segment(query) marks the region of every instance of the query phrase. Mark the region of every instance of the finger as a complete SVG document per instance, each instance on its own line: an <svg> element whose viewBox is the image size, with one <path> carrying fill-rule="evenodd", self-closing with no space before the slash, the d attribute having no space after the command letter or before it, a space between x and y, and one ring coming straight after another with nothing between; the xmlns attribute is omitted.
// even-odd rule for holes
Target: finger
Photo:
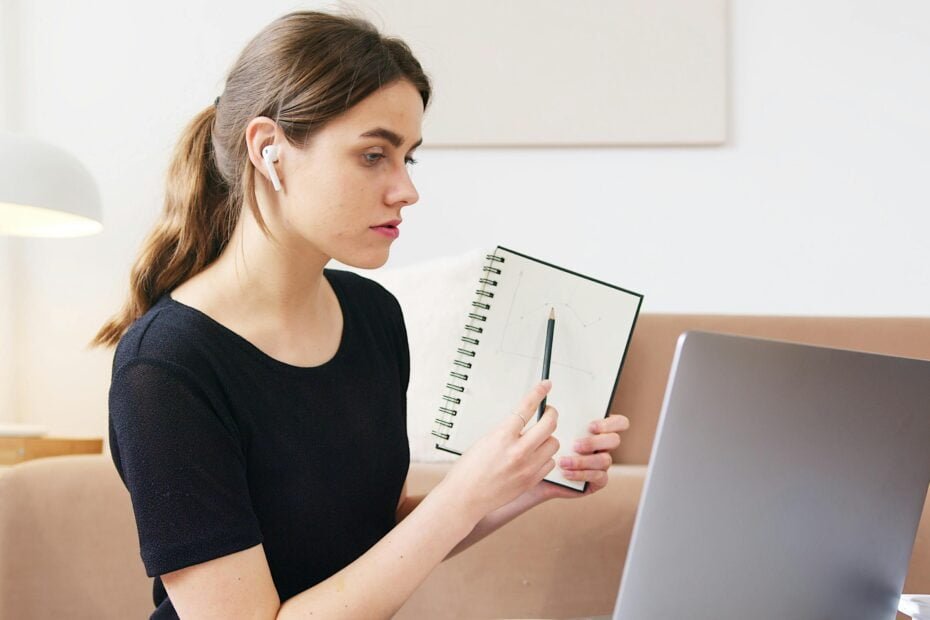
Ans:
<svg viewBox="0 0 930 620"><path fill-rule="evenodd" d="M598 485L606 485L608 478L607 472L603 470L570 470L561 472L564 478L575 481L586 481Z"/></svg>
<svg viewBox="0 0 930 620"><path fill-rule="evenodd" d="M601 452L595 454L583 456L564 456L559 459L559 465L562 469L571 470L606 470L612 463L612 458L609 452Z"/></svg>
<svg viewBox="0 0 930 620"><path fill-rule="evenodd" d="M503 424L506 427L513 432L515 430L517 435L520 435L528 422L528 420L525 415L519 412L513 412Z"/></svg>
<svg viewBox="0 0 930 620"><path fill-rule="evenodd" d="M621 441L619 434L615 433L605 433L592 436L590 436L575 440L573 447L574 451L579 454L590 454L599 451L609 451L614 449L620 445Z"/></svg>
<svg viewBox="0 0 930 620"><path fill-rule="evenodd" d="M555 430L557 425L558 411L553 407L548 404L541 419L525 432L521 440L525 447L530 450L536 450Z"/></svg>
<svg viewBox="0 0 930 620"><path fill-rule="evenodd" d="M612 414L606 418L591 422L589 426L589 431L593 434L597 434L607 432L621 432L629 429L630 425L629 419L625 416L616 414Z"/></svg>
<svg viewBox="0 0 930 620"><path fill-rule="evenodd" d="M554 456L558 453L559 447L559 442L557 438L553 436L548 436L543 442L529 457L529 461L531 470L540 466L546 462L552 460L555 464Z"/></svg>
<svg viewBox="0 0 930 620"><path fill-rule="evenodd" d="M512 415L506 416L506 419L501 422L501 426L507 429L513 434L519 435L534 414L543 398L548 394L551 388L551 380L545 380L537 383L520 401Z"/></svg>
<svg viewBox="0 0 930 620"><path fill-rule="evenodd" d="M543 462L537 470L533 478L533 484L537 483L544 479L549 473L555 469L556 465L554 459L551 458Z"/></svg>
<svg viewBox="0 0 930 620"><path fill-rule="evenodd" d="M546 379L539 382L522 398L516 409L525 419L529 420L531 416L535 415L543 398L550 392L552 384L550 380Z"/></svg>

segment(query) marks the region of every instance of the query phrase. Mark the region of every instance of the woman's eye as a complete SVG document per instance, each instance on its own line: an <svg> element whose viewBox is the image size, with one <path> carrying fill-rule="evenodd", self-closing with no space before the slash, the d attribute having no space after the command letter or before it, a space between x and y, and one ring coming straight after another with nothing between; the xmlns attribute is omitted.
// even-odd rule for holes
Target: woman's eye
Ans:
<svg viewBox="0 0 930 620"><path fill-rule="evenodd" d="M366 164L372 166L385 157L384 153L364 153L363 156L365 160ZM411 157L407 157L405 160L405 164L410 165L418 164L417 160Z"/></svg>

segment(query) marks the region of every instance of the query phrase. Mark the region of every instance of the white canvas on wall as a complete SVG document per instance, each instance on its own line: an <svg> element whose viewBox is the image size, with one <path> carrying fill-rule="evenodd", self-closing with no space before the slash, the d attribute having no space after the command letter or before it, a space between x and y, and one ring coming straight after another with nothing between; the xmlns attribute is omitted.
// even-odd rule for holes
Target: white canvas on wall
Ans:
<svg viewBox="0 0 930 620"><path fill-rule="evenodd" d="M423 124L426 146L710 145L724 143L727 129L727 0L473 0L464 3L430 0L370 0L360 11L380 28L407 41L433 81L435 97Z"/></svg>

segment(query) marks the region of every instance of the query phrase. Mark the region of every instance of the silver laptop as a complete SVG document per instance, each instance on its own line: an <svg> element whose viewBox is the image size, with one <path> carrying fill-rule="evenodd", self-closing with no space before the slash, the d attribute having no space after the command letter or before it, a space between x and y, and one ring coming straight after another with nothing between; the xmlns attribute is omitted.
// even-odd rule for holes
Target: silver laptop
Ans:
<svg viewBox="0 0 930 620"><path fill-rule="evenodd" d="M930 362L720 334L688 332L679 339L613 617L617 620L738 620L894 619L930 478Z"/></svg>

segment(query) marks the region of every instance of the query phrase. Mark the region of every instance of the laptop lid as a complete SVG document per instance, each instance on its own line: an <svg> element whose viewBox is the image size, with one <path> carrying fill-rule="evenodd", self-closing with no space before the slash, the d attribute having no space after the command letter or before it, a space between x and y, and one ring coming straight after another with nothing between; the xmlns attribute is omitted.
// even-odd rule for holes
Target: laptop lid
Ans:
<svg viewBox="0 0 930 620"><path fill-rule="evenodd" d="M894 619L930 478L930 362L729 335L687 332L679 339L613 617L617 620L712 619Z"/></svg>

